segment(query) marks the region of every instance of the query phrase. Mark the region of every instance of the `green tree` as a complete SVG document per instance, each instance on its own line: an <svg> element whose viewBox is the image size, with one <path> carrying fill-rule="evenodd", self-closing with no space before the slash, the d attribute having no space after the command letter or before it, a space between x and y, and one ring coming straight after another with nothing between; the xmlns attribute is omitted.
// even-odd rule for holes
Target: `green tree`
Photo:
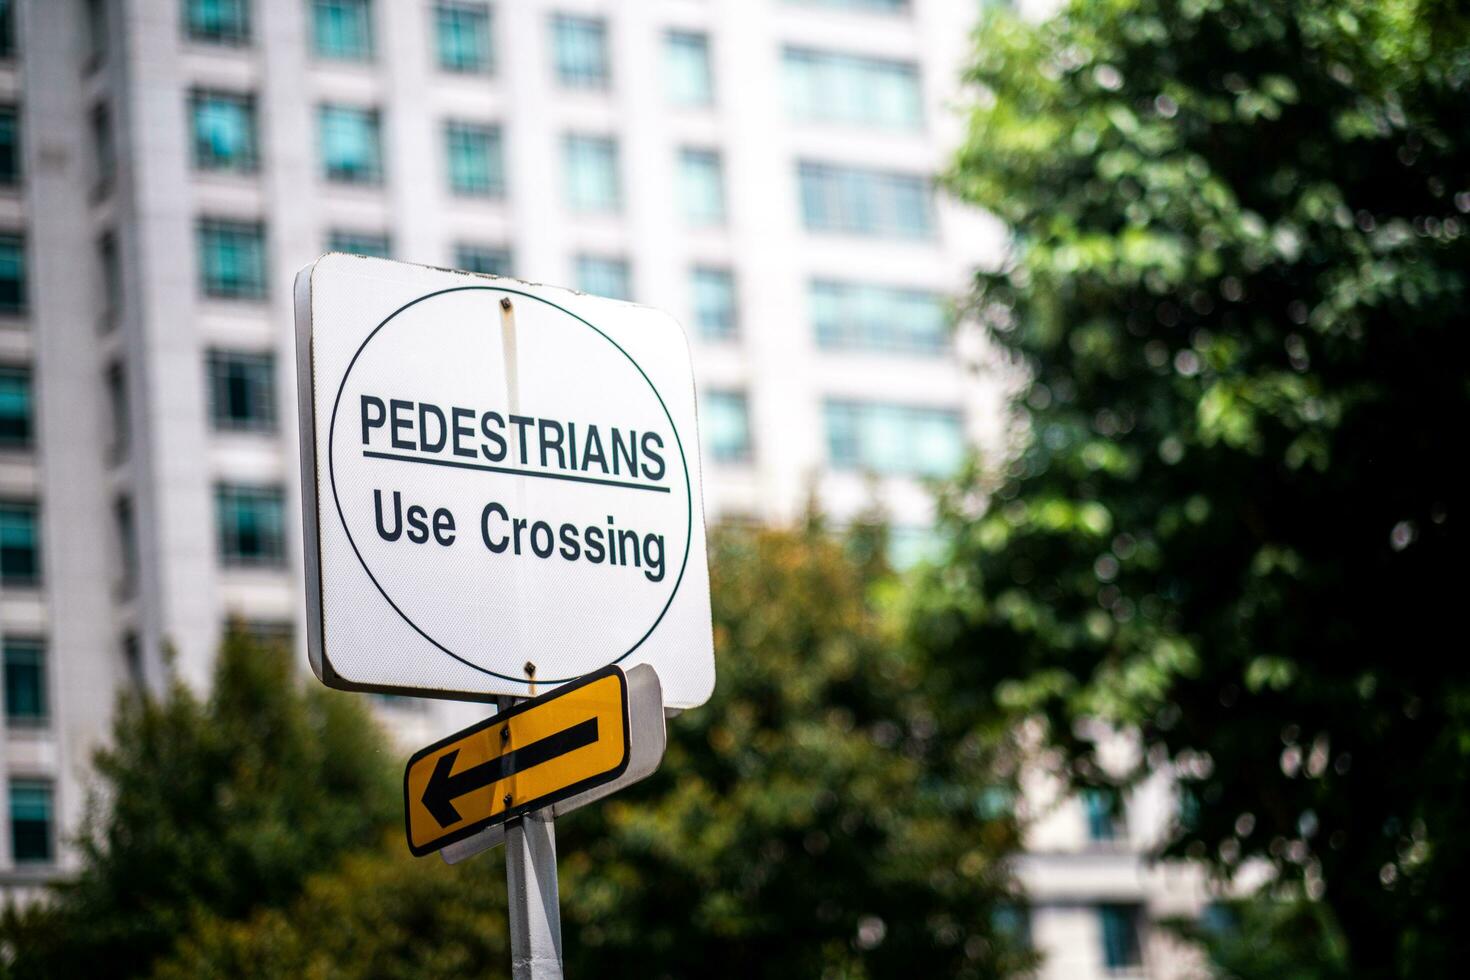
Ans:
<svg viewBox="0 0 1470 980"><path fill-rule="evenodd" d="M1003 742L977 738L947 744L936 735L934 692L913 656L901 652L870 594L881 582L877 561L855 558L845 542L810 527L792 531L722 532L712 538L714 614L719 680L711 702L670 721L667 758L651 780L560 821L558 834L565 947L569 976L732 977L1002 976L1029 961L994 913L1015 903L1003 861L1018 839L1006 805ZM503 858L497 851L451 870L434 857L411 863L397 854L371 858L311 884L295 909L259 914L248 923L204 922L160 976L455 976L505 965Z"/></svg>
<svg viewBox="0 0 1470 980"><path fill-rule="evenodd" d="M346 850L373 845L399 817L400 795L384 742L359 701L304 682L285 648L258 643L231 629L218 656L210 697L205 701L178 680L159 698L128 694L120 700L111 743L95 760L100 783L80 842L83 864L79 876L56 887L51 900L23 912L7 913L3 939L15 958L9 969L15 977L141 976L202 913L237 919L259 906L278 906L297 896L308 874L335 864Z"/></svg>
<svg viewBox="0 0 1470 980"><path fill-rule="evenodd" d="M1170 853L1207 860L1226 876L1253 858L1273 865L1278 881L1330 909L1358 977L1453 974L1470 802L1470 684L1456 610L1465 586L1467 373L1470 179L1470 25L1464 4L1431 0L1077 0L1057 18L1032 27L1004 15L990 18L978 39L971 78L981 93L949 185L1008 225L1014 250L1004 268L978 277L974 308L997 348L1023 368L1030 382L1014 405L1025 441L1002 473L966 476L943 501L953 559L914 596L914 635L945 668L963 719L1009 712L1040 718L1078 785L1125 781L1155 762L1178 770L1184 802ZM1132 773L1109 773L1100 764L1088 719L1139 732L1145 749ZM969 506L977 488L990 494L983 513Z"/></svg>

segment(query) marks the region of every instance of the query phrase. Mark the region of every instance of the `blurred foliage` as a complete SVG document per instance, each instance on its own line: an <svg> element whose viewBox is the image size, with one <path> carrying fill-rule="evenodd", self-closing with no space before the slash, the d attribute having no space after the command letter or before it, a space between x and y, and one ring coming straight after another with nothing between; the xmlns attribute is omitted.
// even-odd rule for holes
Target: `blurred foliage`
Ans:
<svg viewBox="0 0 1470 980"><path fill-rule="evenodd" d="M978 36L971 77L979 96L948 184L1007 224L1013 251L1003 268L978 276L974 310L997 348L1021 365L1030 380L1014 406L1024 439L1004 473L965 476L942 503L953 553L913 597L913 635L945 672L958 720L1011 713L1040 719L1078 786L1128 782L1158 764L1178 771L1183 799L1170 853L1209 860L1226 877L1254 858L1332 912L1358 977L1449 975L1467 898L1458 874L1470 861L1462 829L1470 816L1470 673L1457 612L1467 580L1465 446L1470 248L1470 22L1464 3L1411 0L1080 0L1040 26L994 14ZM1137 730L1144 750L1130 772L1099 764L1099 730Z"/></svg>
<svg viewBox="0 0 1470 980"><path fill-rule="evenodd" d="M1349 969L1344 941L1328 909L1322 903L1301 900L1299 896L1263 896L1211 906L1201 922L1170 922L1174 932L1205 950L1210 966L1210 975L1218 980L1346 980L1353 975Z"/></svg>
<svg viewBox="0 0 1470 980"><path fill-rule="evenodd" d="M855 978L889 976L993 977L1007 975L1031 959L1002 928L1015 901L1001 860L1017 845L1017 830L1005 805L1004 740L985 738L954 745L936 738L934 698L923 669L897 646L870 596L883 580L870 534L843 541L814 526L798 531L723 531L712 536L713 597L719 681L711 702L670 721L668 752L658 773L642 784L557 822L564 943L569 976ZM158 977L363 977L504 975L508 968L502 850L449 869L436 858L409 859L396 838L385 853L351 860L342 871L313 880L296 906L241 922L203 921Z"/></svg>
<svg viewBox="0 0 1470 980"><path fill-rule="evenodd" d="M381 850L349 856L338 869L309 879L299 899L288 908L265 910L245 921L213 916L201 918L173 955L153 973L156 980L417 980L423 978L508 977L510 957L507 933L503 848L451 868L438 859L414 859L396 834Z"/></svg>
<svg viewBox="0 0 1470 980"><path fill-rule="evenodd" d="M200 915L240 917L254 908L278 906L296 897L309 874L336 864L345 851L372 845L401 818L401 793L379 732L357 698L303 683L285 647L259 643L233 628L223 644L207 702L176 680L160 698L127 693L119 703L110 746L95 758L99 782L79 845L83 864L79 877L56 886L52 901L6 912L0 931L11 977L140 977Z"/></svg>

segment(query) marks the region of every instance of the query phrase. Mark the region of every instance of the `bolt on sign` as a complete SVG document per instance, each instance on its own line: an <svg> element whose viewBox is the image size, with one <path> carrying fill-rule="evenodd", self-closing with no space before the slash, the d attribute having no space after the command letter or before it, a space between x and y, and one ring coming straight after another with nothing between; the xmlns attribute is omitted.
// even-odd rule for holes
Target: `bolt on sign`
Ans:
<svg viewBox="0 0 1470 980"><path fill-rule="evenodd" d="M677 322L659 310L534 284L355 256L328 253L297 275L296 294L309 649L312 667L323 683L336 688L472 700L533 696L611 667L654 666L668 707L689 708L705 702L715 681L693 374L687 340Z"/></svg>
<svg viewBox="0 0 1470 980"><path fill-rule="evenodd" d="M550 805L618 778L627 770L632 751L627 678L619 667L609 666L531 701L526 701L413 754L406 768L404 782L406 832L410 850L419 857L468 837L492 825Z"/></svg>

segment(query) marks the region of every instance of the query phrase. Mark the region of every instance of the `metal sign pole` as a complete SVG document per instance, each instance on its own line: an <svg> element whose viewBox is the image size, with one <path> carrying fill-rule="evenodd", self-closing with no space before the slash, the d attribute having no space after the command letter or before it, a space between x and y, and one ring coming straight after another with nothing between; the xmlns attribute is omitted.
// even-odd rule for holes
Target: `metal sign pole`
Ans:
<svg viewBox="0 0 1470 980"><path fill-rule="evenodd" d="M506 822L505 829L507 897L513 980L564 980L553 809L546 807ZM505 711L521 699L512 697L498 697L498 711Z"/></svg>
<svg viewBox="0 0 1470 980"><path fill-rule="evenodd" d="M563 980L563 967L553 812L547 807L509 822L506 828L506 865L512 968L512 980Z"/></svg>

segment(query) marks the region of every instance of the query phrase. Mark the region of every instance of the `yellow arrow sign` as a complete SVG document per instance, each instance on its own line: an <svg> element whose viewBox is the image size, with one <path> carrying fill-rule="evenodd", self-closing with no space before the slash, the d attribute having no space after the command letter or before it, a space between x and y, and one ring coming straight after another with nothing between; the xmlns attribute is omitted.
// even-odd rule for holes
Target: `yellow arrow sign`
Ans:
<svg viewBox="0 0 1470 980"><path fill-rule="evenodd" d="M411 852L420 857L488 827L585 791L620 776L629 764L630 746L627 679L621 669L614 666L597 671L534 700L526 701L415 753L407 765L404 778L406 834Z"/></svg>

